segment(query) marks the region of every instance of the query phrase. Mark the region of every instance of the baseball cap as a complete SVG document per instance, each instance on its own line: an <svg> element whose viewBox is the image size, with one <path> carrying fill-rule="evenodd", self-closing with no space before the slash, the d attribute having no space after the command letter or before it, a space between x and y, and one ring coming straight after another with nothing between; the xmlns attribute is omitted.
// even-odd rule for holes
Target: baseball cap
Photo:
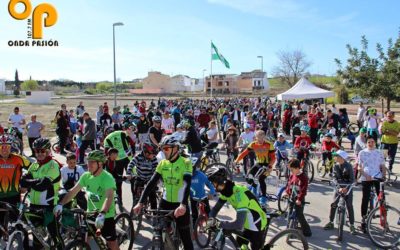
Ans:
<svg viewBox="0 0 400 250"><path fill-rule="evenodd" d="M279 137L284 137L284 134L283 133L279 133L278 136Z"/></svg>
<svg viewBox="0 0 400 250"><path fill-rule="evenodd" d="M333 156L339 156L345 160L349 157L348 156L347 152L346 152L342 150L338 150L338 151L332 153Z"/></svg>
<svg viewBox="0 0 400 250"><path fill-rule="evenodd" d="M367 131L368 130L364 127L360 129L360 133L366 133Z"/></svg>

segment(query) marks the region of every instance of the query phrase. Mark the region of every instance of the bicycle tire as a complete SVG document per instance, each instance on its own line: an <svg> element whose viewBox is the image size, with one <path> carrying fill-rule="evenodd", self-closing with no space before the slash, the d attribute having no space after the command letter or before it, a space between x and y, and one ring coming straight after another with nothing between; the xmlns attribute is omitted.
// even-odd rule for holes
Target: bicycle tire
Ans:
<svg viewBox="0 0 400 250"><path fill-rule="evenodd" d="M129 214L125 213L120 213L115 217L116 231L118 244L119 246L124 245L124 249L126 249L131 250L133 246L135 234L133 223ZM118 228L119 225L122 228ZM123 223L118 223L121 221Z"/></svg>
<svg viewBox="0 0 400 250"><path fill-rule="evenodd" d="M141 229L142 225L143 218L143 214L141 213L140 212L137 216L131 209L130 215L131 221L132 219L134 229L135 231L133 240L135 240ZM135 204L131 207L133 208L136 204Z"/></svg>
<svg viewBox="0 0 400 250"><path fill-rule="evenodd" d="M359 132L360 126L359 128L358 124L354 123L350 123L347 128L351 133L356 134Z"/></svg>
<svg viewBox="0 0 400 250"><path fill-rule="evenodd" d="M314 177L314 166L312 162L308 160L307 159L305 166L305 167L307 170L306 176L307 174L309 181L310 184L313 181Z"/></svg>
<svg viewBox="0 0 400 250"><path fill-rule="evenodd" d="M60 152L59 143L58 141L54 143L51 148L52 148L53 152L57 153Z"/></svg>
<svg viewBox="0 0 400 250"><path fill-rule="evenodd" d="M16 230L10 235L8 240L6 249L9 250L24 250L24 232L19 230Z"/></svg>
<svg viewBox="0 0 400 250"><path fill-rule="evenodd" d="M377 206L372 210L368 216L367 221L367 230L369 237L374 244L380 248L385 249L394 249L399 243L399 238L395 239L393 243L389 244L383 244L380 242L378 240L372 233L373 229L374 229L372 225L372 219L377 218L381 219L380 218L380 206ZM390 210L398 214L397 215L393 217L397 219L400 218L400 211L397 209L389 205L386 205L386 213L388 214ZM381 235L384 232L380 231L376 234ZM377 211L378 215L374 215Z"/></svg>
<svg viewBox="0 0 400 250"><path fill-rule="evenodd" d="M66 244L65 249L66 250L78 249L83 250L89 250L91 249L90 245L89 245L83 240L79 240L73 239Z"/></svg>
<svg viewBox="0 0 400 250"><path fill-rule="evenodd" d="M286 229L279 232L269 240L269 242L264 246L263 250L266 250L273 249L274 245L274 243L278 241L281 238L286 236L289 237L289 235L296 235L296 238L300 240L303 246L303 248L301 249L308 250L309 248L308 242L305 236L297 230L295 229Z"/></svg>
<svg viewBox="0 0 400 250"><path fill-rule="evenodd" d="M339 209L338 214L339 218L338 233L338 240L341 241L342 241L343 237L343 232L345 221L345 211L341 211L343 210L340 208L336 208Z"/></svg>
<svg viewBox="0 0 400 250"><path fill-rule="evenodd" d="M326 174L326 167L321 164L323 164L323 160L319 160L317 163L317 171L318 175L322 178L324 178Z"/></svg>
<svg viewBox="0 0 400 250"><path fill-rule="evenodd" d="M278 207L279 211L283 213L286 212L289 206L289 198L283 196L283 192L280 194L278 194Z"/></svg>
<svg viewBox="0 0 400 250"><path fill-rule="evenodd" d="M205 223L207 222L207 218L205 216L201 215L197 218L197 219L195 223L194 232L194 237L197 245L201 248L205 248L208 246L211 239L211 230L205 231L205 242L201 242L199 235L202 231L202 230L206 230L205 229L202 223L204 222ZM200 229L200 233L199 231Z"/></svg>
<svg viewBox="0 0 400 250"><path fill-rule="evenodd" d="M212 163L208 165L207 165L204 171L203 170L204 174L206 171L212 167L214 167L214 166L227 168L225 164L223 163Z"/></svg>

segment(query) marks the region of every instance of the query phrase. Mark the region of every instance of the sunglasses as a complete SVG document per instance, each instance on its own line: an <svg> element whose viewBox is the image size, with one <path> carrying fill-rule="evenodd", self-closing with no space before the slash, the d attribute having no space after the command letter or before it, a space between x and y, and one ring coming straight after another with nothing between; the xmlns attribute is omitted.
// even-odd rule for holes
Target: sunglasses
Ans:
<svg viewBox="0 0 400 250"><path fill-rule="evenodd" d="M161 150L164 151L168 152L169 151L174 147L171 146L164 146L166 147L162 147Z"/></svg>
<svg viewBox="0 0 400 250"><path fill-rule="evenodd" d="M46 153L47 150L45 149L35 149L35 151L34 149L35 153L39 153L42 154Z"/></svg>

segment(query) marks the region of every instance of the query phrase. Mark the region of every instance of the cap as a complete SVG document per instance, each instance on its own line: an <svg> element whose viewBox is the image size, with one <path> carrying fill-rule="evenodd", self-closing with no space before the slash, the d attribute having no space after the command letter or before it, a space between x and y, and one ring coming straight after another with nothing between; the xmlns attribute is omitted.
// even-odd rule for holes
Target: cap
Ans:
<svg viewBox="0 0 400 250"><path fill-rule="evenodd" d="M333 156L339 156L345 160L349 157L348 156L347 152L346 152L342 150L338 150L338 151L332 153Z"/></svg>
<svg viewBox="0 0 400 250"><path fill-rule="evenodd" d="M368 130L364 127L360 129L360 133L366 133L367 131Z"/></svg>
<svg viewBox="0 0 400 250"><path fill-rule="evenodd" d="M278 139L280 137L284 137L284 134L283 133L279 133L278 135Z"/></svg>

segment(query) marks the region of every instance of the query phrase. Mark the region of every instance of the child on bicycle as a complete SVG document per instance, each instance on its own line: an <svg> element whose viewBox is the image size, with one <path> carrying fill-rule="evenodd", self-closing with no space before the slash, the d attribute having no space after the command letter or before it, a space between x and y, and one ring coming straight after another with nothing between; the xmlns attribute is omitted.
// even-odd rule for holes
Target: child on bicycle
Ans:
<svg viewBox="0 0 400 250"><path fill-rule="evenodd" d="M124 168L118 168L117 163L116 165L116 160L118 156L118 149L114 148L110 148L107 152L107 159L104 165L104 169L108 172L114 177L116 184L116 192L119 204L121 205L122 203L122 185L123 179L122 180Z"/></svg>
<svg viewBox="0 0 400 250"><path fill-rule="evenodd" d="M300 129L301 131L301 135L296 138L294 145L294 147L297 151L297 158L300 162L304 157L304 154L308 155L308 150L310 147L312 143L311 138L308 136L309 128L307 125L303 125Z"/></svg>
<svg viewBox="0 0 400 250"><path fill-rule="evenodd" d="M238 150L237 145L239 138L237 132L237 130L233 125L228 128L228 133L224 141L224 143L223 148L224 146L227 150L227 155L233 154L234 158L236 159L239 153Z"/></svg>
<svg viewBox="0 0 400 250"><path fill-rule="evenodd" d="M330 162L332 159L332 149L340 150L339 149L341 148L332 140L333 136L333 135L329 133L326 133L322 142L322 148L321 146L323 162L323 166L326 166L326 162L327 158ZM332 169L331 170L332 172Z"/></svg>
<svg viewBox="0 0 400 250"><path fill-rule="evenodd" d="M345 184L350 185L354 183L354 175L353 168L350 163L347 162L348 155L345 151L339 150L332 154L336 163L334 167L333 178L338 184ZM329 220L330 220L324 227L325 230L333 229L334 227L333 221L335 217L336 210L339 202L339 193L346 193L349 191L345 188L339 188L334 194L333 199L333 203L331 203L331 207L330 211ZM352 191L345 197L346 201L346 205L348 212L350 224L350 230L351 234L355 234L354 220L353 199L353 193Z"/></svg>
<svg viewBox="0 0 400 250"><path fill-rule="evenodd" d="M210 182L205 174L201 171L196 169L193 174L191 183L190 196L191 209L193 226L194 227L198 217L198 204L201 200L205 205L205 209L207 214L209 214L210 210L209 200L215 195L215 189L211 182ZM210 192L206 195L205 185L209 188Z"/></svg>
<svg viewBox="0 0 400 250"><path fill-rule="evenodd" d="M262 130L258 130L255 135L256 140L250 143L246 149L236 158L235 162L238 163L246 156L248 155L250 151L254 151L256 158L257 162L251 169L249 173L249 178L246 180L255 190L257 186L254 182L253 178L256 174L260 168L265 167L267 168L265 172L261 173L258 178L261 192L261 196L259 200L262 206L265 206L267 201L266 196L266 186L265 179L270 173L275 162L275 149L272 143L265 139L265 132Z"/></svg>
<svg viewBox="0 0 400 250"><path fill-rule="evenodd" d="M297 219L301 226L304 236L311 237L312 235L311 229L309 225L304 216L305 197L307 193L308 183L308 178L306 174L301 171L300 161L296 159L292 159L289 163L289 167L291 171L291 173L286 189L286 194L283 196L294 198L293 202L289 203L292 209L293 205L297 216ZM297 193L292 193L293 190Z"/></svg>
<svg viewBox="0 0 400 250"><path fill-rule="evenodd" d="M279 133L278 135L278 139L274 144L274 148L276 149L276 153L277 161L276 166L279 167L282 160L283 155L281 154L285 154L287 158L288 151L287 153L287 150L293 147L292 146L288 141L287 142L283 133Z"/></svg>

